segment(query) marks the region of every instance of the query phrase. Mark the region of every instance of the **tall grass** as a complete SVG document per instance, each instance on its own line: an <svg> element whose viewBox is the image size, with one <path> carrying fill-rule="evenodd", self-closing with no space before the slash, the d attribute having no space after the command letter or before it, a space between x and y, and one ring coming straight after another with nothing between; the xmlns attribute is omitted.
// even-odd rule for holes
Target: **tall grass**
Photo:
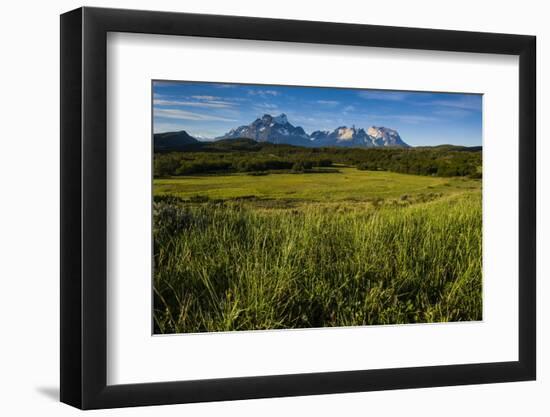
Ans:
<svg viewBox="0 0 550 417"><path fill-rule="evenodd" d="M299 209L260 210L247 203L211 203L155 202L154 251L154 316L156 333L244 330L481 320L482 313L481 274L482 222L480 193L470 193L420 204L355 209L353 204L332 211L320 204L309 204Z"/></svg>

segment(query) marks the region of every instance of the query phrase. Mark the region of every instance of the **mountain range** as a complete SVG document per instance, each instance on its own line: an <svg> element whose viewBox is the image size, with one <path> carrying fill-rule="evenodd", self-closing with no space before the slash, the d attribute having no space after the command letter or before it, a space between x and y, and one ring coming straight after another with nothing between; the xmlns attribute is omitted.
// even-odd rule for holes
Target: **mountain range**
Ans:
<svg viewBox="0 0 550 417"><path fill-rule="evenodd" d="M353 127L341 126L331 131L325 131L317 130L310 134L306 133L302 127L292 125L284 113L278 116L265 114L248 125L243 125L232 129L224 135L214 138L217 140L247 138L260 142L268 142L278 144L287 144L308 147L329 147L333 146L344 147L360 147L364 148L379 147L396 147L405 148L410 147L401 138L396 130L384 127L371 126L367 129ZM188 134L184 131L155 134L155 150L176 150L199 141Z"/></svg>

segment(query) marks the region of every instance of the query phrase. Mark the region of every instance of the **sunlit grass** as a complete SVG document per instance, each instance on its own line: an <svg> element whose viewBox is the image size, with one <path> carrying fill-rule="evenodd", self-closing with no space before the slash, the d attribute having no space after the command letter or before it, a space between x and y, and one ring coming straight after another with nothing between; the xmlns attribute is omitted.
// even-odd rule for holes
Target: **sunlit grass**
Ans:
<svg viewBox="0 0 550 417"><path fill-rule="evenodd" d="M170 194L186 199L202 196L223 201L186 202L177 200L156 202L154 212L154 317L156 333L270 329L480 320L482 311L481 274L482 221L480 181L426 177L345 169L339 174L280 174L255 177L240 175L194 177L187 179L155 180L156 196ZM266 200L239 201L230 199L244 196L255 196Z"/></svg>
<svg viewBox="0 0 550 417"><path fill-rule="evenodd" d="M242 174L188 176L154 180L154 195L174 195L185 199L200 196L216 199L224 199L254 196L259 198L322 201L362 200L377 198L398 198L405 194L414 195L432 193L452 194L466 190L480 189L481 181L464 178L447 178L400 174L381 171L363 171L353 168L339 167L337 172L295 174L289 173L271 173L270 175L254 176Z"/></svg>

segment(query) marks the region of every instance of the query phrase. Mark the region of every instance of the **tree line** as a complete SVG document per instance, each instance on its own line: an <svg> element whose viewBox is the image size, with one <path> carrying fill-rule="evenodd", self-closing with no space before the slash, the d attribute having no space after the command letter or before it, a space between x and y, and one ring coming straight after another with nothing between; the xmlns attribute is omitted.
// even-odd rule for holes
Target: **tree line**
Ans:
<svg viewBox="0 0 550 417"><path fill-rule="evenodd" d="M233 173L237 172L254 173L287 170L293 172L306 172L322 168L345 165L352 166L362 170L381 170L402 173L445 177L458 176L465 176L473 178L481 178L482 151L480 147L471 148L446 145L436 147L404 148L308 148L268 143L260 143L247 139L234 139L190 146L189 150L174 152L154 152L154 177L180 176L199 174Z"/></svg>

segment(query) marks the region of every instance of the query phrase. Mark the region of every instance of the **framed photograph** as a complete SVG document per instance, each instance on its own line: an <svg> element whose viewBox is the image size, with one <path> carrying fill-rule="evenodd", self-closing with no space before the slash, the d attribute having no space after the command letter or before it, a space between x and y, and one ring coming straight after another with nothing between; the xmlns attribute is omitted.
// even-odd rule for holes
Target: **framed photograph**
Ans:
<svg viewBox="0 0 550 417"><path fill-rule="evenodd" d="M536 232L535 151L535 37L529 36L289 20L93 8L82 8L61 15L61 402L86 409L534 380L536 375L535 258Z"/></svg>

